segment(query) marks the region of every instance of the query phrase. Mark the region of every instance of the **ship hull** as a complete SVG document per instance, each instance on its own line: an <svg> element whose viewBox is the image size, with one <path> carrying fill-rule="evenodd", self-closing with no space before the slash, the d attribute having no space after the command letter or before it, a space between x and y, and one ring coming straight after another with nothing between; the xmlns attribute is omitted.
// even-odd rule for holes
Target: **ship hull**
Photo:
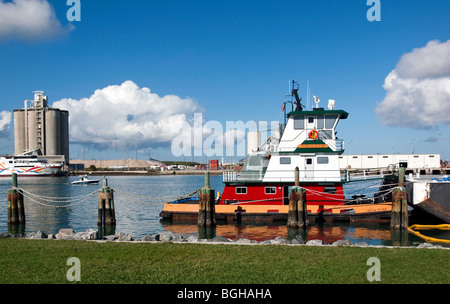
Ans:
<svg viewBox="0 0 450 304"><path fill-rule="evenodd" d="M414 208L418 208L446 223L450 223L450 182L446 181L415 181L408 184L407 187L409 202Z"/></svg>
<svg viewBox="0 0 450 304"><path fill-rule="evenodd" d="M312 205L308 205L308 221L333 221L356 222L389 222L392 208L392 203L381 203L379 204L337 205L328 205L322 206ZM244 221L286 221L288 217L288 212L289 206L285 205L227 205L215 204L215 211L216 220L222 220L227 222ZM198 201L193 200L180 203L166 203L160 215L163 219L178 220L197 220L199 207Z"/></svg>
<svg viewBox="0 0 450 304"><path fill-rule="evenodd" d="M25 176L29 177L34 176L53 176L57 174L61 171L62 166L53 166L51 167L44 167L22 168L9 168L1 167L0 170L0 176L5 177L10 176L14 173L15 173L19 176Z"/></svg>

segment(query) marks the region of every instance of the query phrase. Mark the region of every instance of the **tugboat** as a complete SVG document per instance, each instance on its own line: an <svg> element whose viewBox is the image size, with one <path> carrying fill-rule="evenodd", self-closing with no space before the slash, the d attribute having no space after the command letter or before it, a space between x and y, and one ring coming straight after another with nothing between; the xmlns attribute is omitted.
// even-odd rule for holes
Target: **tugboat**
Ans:
<svg viewBox="0 0 450 304"><path fill-rule="evenodd" d="M309 111L304 110L294 80L291 95L292 101L283 103L282 109L285 115L285 124L267 140L267 145L264 151L249 152L241 171L223 172L224 193L217 199L215 208L216 214L216 219L235 219L238 212L241 219L258 220L262 219L279 220L287 219L289 200L289 192L295 181L295 169L299 167L299 178L300 186L305 189L308 213L308 217L332 220L353 221L389 221L392 203L366 204L351 204L346 201L343 189L343 184L350 181L347 175L341 176L339 157L344 151L344 141L336 137L336 128L340 120L347 119L349 114L343 110L335 110L335 100L330 100L327 109L319 107L320 99L314 96L316 107ZM193 200L189 201L166 203L160 215L164 218L179 219L196 218L198 210L198 201ZM286 114L286 107L290 102L293 110Z"/></svg>

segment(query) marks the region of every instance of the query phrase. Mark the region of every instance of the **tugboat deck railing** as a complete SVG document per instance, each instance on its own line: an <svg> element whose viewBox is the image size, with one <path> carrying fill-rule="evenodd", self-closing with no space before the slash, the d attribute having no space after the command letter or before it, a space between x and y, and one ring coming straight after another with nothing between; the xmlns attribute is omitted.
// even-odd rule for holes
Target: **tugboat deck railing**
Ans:
<svg viewBox="0 0 450 304"><path fill-rule="evenodd" d="M350 170L352 169L341 170L338 177L336 174L336 170L304 170L300 171L300 181L307 182L313 182L317 181L328 182L349 182L379 179L383 179L386 174L392 174L393 172L387 168L367 168L369 169ZM223 171L223 182L262 182L264 178L265 172L253 171ZM271 174L270 181L275 182L294 182L294 172L290 173L290 172L278 170L280 171L270 171ZM307 174L311 172L311 175Z"/></svg>

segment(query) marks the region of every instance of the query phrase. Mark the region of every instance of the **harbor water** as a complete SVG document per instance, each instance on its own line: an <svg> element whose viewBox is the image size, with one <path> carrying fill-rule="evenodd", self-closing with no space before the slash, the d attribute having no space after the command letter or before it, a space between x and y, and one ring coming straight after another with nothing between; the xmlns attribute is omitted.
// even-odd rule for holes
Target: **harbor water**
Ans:
<svg viewBox="0 0 450 304"><path fill-rule="evenodd" d="M179 222L161 221L159 214L163 207L163 202L195 191L204 185L204 177L200 175L157 175L153 176L111 176L107 177L109 187L113 188L117 223L114 231L128 233L135 239L142 239L147 234L155 234L167 230L176 233L199 235L198 225L194 222ZM102 186L102 177L95 176L91 179L100 179L100 183L92 185L71 185L70 182L80 178L72 176L70 177L19 177L18 187L24 190L26 222L23 232L28 233L40 230L48 234L55 234L62 228L72 228L76 233L97 228L98 206L98 191ZM321 240L325 244L330 244L338 240L346 239L354 243L363 242L369 245L402 245L415 246L425 241L411 234L399 241L391 232L389 223L333 223L311 223L302 233L306 241L316 239ZM218 223L213 234L232 239L246 238L259 241L281 237L288 238L292 236L284 222L270 222L266 223L242 223L242 225ZM7 223L7 191L11 186L11 178L3 177L0 180L0 232L13 232ZM347 184L343 189L351 195L365 193L369 198L377 190L379 180ZM212 175L210 179L211 186L217 193L223 190L222 176ZM449 231L429 231L426 235L449 240Z"/></svg>

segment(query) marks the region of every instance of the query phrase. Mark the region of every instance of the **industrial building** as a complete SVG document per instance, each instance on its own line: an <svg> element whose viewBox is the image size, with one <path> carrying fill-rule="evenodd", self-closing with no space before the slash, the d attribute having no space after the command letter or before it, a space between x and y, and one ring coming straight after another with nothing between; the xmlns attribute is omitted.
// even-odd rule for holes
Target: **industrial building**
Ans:
<svg viewBox="0 0 450 304"><path fill-rule="evenodd" d="M359 170L381 168L386 169L391 166L400 167L404 167L415 172L429 173L433 173L433 171L439 171L441 167L441 163L440 154L374 154L364 155L339 155L339 162L341 170L348 169Z"/></svg>
<svg viewBox="0 0 450 304"><path fill-rule="evenodd" d="M14 109L14 131L15 155L21 155L32 154L43 155L49 160L61 160L67 165L69 161L69 111L57 109L48 106L48 97L44 95L44 91L34 91L34 100L25 100L23 109Z"/></svg>

